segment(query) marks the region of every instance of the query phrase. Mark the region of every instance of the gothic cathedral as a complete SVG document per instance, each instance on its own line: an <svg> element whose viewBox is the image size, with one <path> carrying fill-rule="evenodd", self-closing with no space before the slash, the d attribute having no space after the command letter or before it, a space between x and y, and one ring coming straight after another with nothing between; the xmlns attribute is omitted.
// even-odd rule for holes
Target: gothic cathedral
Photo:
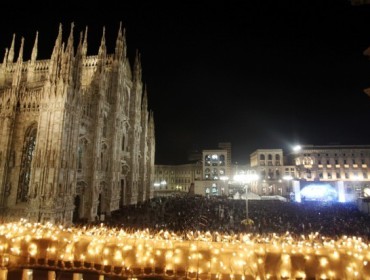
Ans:
<svg viewBox="0 0 370 280"><path fill-rule="evenodd" d="M0 66L0 212L8 217L24 217L31 221L70 224L81 219L91 221L103 214L107 215L123 206L147 200L153 197L153 184L155 145L155 134L153 113L148 110L147 92L143 85L140 57L137 53L132 70L126 54L126 43L125 34L120 24L114 54L107 54L104 28L98 53L94 56L87 56L87 30L81 33L76 51L74 46L73 23L67 41L63 42L61 24L50 59L46 60L37 60L38 33L37 32L30 60L23 61L24 38L22 38L18 56L15 61L14 54L15 34Z"/></svg>

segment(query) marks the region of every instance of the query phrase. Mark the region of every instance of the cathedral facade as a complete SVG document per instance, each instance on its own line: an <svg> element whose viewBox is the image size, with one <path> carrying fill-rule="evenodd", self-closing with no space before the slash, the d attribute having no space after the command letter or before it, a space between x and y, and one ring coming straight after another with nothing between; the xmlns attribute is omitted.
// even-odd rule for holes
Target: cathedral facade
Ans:
<svg viewBox="0 0 370 280"><path fill-rule="evenodd" d="M92 221L101 215L107 215L125 205L134 204L152 198L155 148L155 133L153 113L148 108L147 92L143 85L141 62L138 53L131 68L127 54L125 34L120 25L113 54L107 54L104 28L98 53L94 56L88 56L88 31L81 32L76 49L73 23L67 41L63 42L61 25L49 60L37 60L38 36L37 32L31 56L27 62L23 60L24 39L22 38L18 56L15 59L15 34L10 47L6 50L0 69L0 210L6 216L27 218L31 221L62 223L69 224L81 219Z"/></svg>

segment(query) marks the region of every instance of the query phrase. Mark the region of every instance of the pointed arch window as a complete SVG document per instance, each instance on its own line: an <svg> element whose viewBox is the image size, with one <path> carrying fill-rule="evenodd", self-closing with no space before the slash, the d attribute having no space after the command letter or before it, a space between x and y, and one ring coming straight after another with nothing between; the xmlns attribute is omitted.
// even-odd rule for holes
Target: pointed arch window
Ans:
<svg viewBox="0 0 370 280"><path fill-rule="evenodd" d="M108 117L104 116L103 121L103 137L106 138L107 136L107 118Z"/></svg>
<svg viewBox="0 0 370 280"><path fill-rule="evenodd" d="M84 138L79 141L78 151L78 155L77 153L78 159L77 163L78 167L78 170L82 170L84 166L85 161L84 157L86 154L86 152L87 140Z"/></svg>
<svg viewBox="0 0 370 280"><path fill-rule="evenodd" d="M225 164L225 156L224 155L220 155L219 158L219 160L220 166L224 166Z"/></svg>
<svg viewBox="0 0 370 280"><path fill-rule="evenodd" d="M108 147L104 144L103 143L101 150L101 171L108 171L108 166L107 155L107 151Z"/></svg>
<svg viewBox="0 0 370 280"><path fill-rule="evenodd" d="M35 148L36 143L37 129L37 125L35 124L28 128L25 135L22 156L20 171L20 177L17 192L17 203L22 202L27 202L27 196L30 182L31 172L31 166Z"/></svg>
<svg viewBox="0 0 370 280"><path fill-rule="evenodd" d="M125 134L122 135L121 150L124 151L125 151Z"/></svg>

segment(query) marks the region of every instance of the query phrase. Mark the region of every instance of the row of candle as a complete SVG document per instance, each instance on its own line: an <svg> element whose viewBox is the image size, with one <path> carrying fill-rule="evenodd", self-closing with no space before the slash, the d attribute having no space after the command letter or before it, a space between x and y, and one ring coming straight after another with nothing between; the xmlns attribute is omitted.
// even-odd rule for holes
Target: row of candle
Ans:
<svg viewBox="0 0 370 280"><path fill-rule="evenodd" d="M165 231L153 232L146 230L131 231L120 228L110 228L103 225L91 227L66 227L50 224L31 223L23 219L18 222L0 224L0 264L3 269L9 266L56 265L65 269L97 269L104 273L114 273L136 277L148 273L165 276L171 275L184 274L189 278L195 278L201 275L206 278L237 278L244 279L248 276L257 279L281 278L286 279L370 279L370 245L361 238L344 236L335 240L315 233L305 236L294 237L290 234L280 235L274 234L267 236L247 234L232 235L215 232L184 232L180 234Z"/></svg>

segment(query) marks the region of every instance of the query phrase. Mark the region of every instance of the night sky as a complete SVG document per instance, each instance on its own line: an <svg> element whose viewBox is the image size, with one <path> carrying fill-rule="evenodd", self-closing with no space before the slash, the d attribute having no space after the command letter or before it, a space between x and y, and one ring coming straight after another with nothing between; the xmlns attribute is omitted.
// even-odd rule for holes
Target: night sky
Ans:
<svg viewBox="0 0 370 280"><path fill-rule="evenodd" d="M57 35L59 22L63 24L64 38L68 36L71 22L75 23L75 39L88 26L88 54L93 55L97 54L103 27L106 26L106 40L108 52L113 53L120 20L126 30L129 59L132 63L136 49L142 54L143 79L148 91L149 107L154 113L156 132L156 164L172 164L187 163L187 152L192 149L213 149L220 142L232 142L232 162L249 163L249 156L255 149L270 148L288 149L296 143L321 145L332 144L370 144L370 98L362 91L370 85L370 61L363 53L370 45L370 5L353 6L349 0L217 1L159 1L97 1L100 3L64 1L34 2L25 5L18 2L2 4L0 22L0 52L2 61L5 48L10 46L12 34L16 33L16 52L19 48L21 35L25 37L24 59L29 60L36 30L39 31L39 59L49 59Z"/></svg>

